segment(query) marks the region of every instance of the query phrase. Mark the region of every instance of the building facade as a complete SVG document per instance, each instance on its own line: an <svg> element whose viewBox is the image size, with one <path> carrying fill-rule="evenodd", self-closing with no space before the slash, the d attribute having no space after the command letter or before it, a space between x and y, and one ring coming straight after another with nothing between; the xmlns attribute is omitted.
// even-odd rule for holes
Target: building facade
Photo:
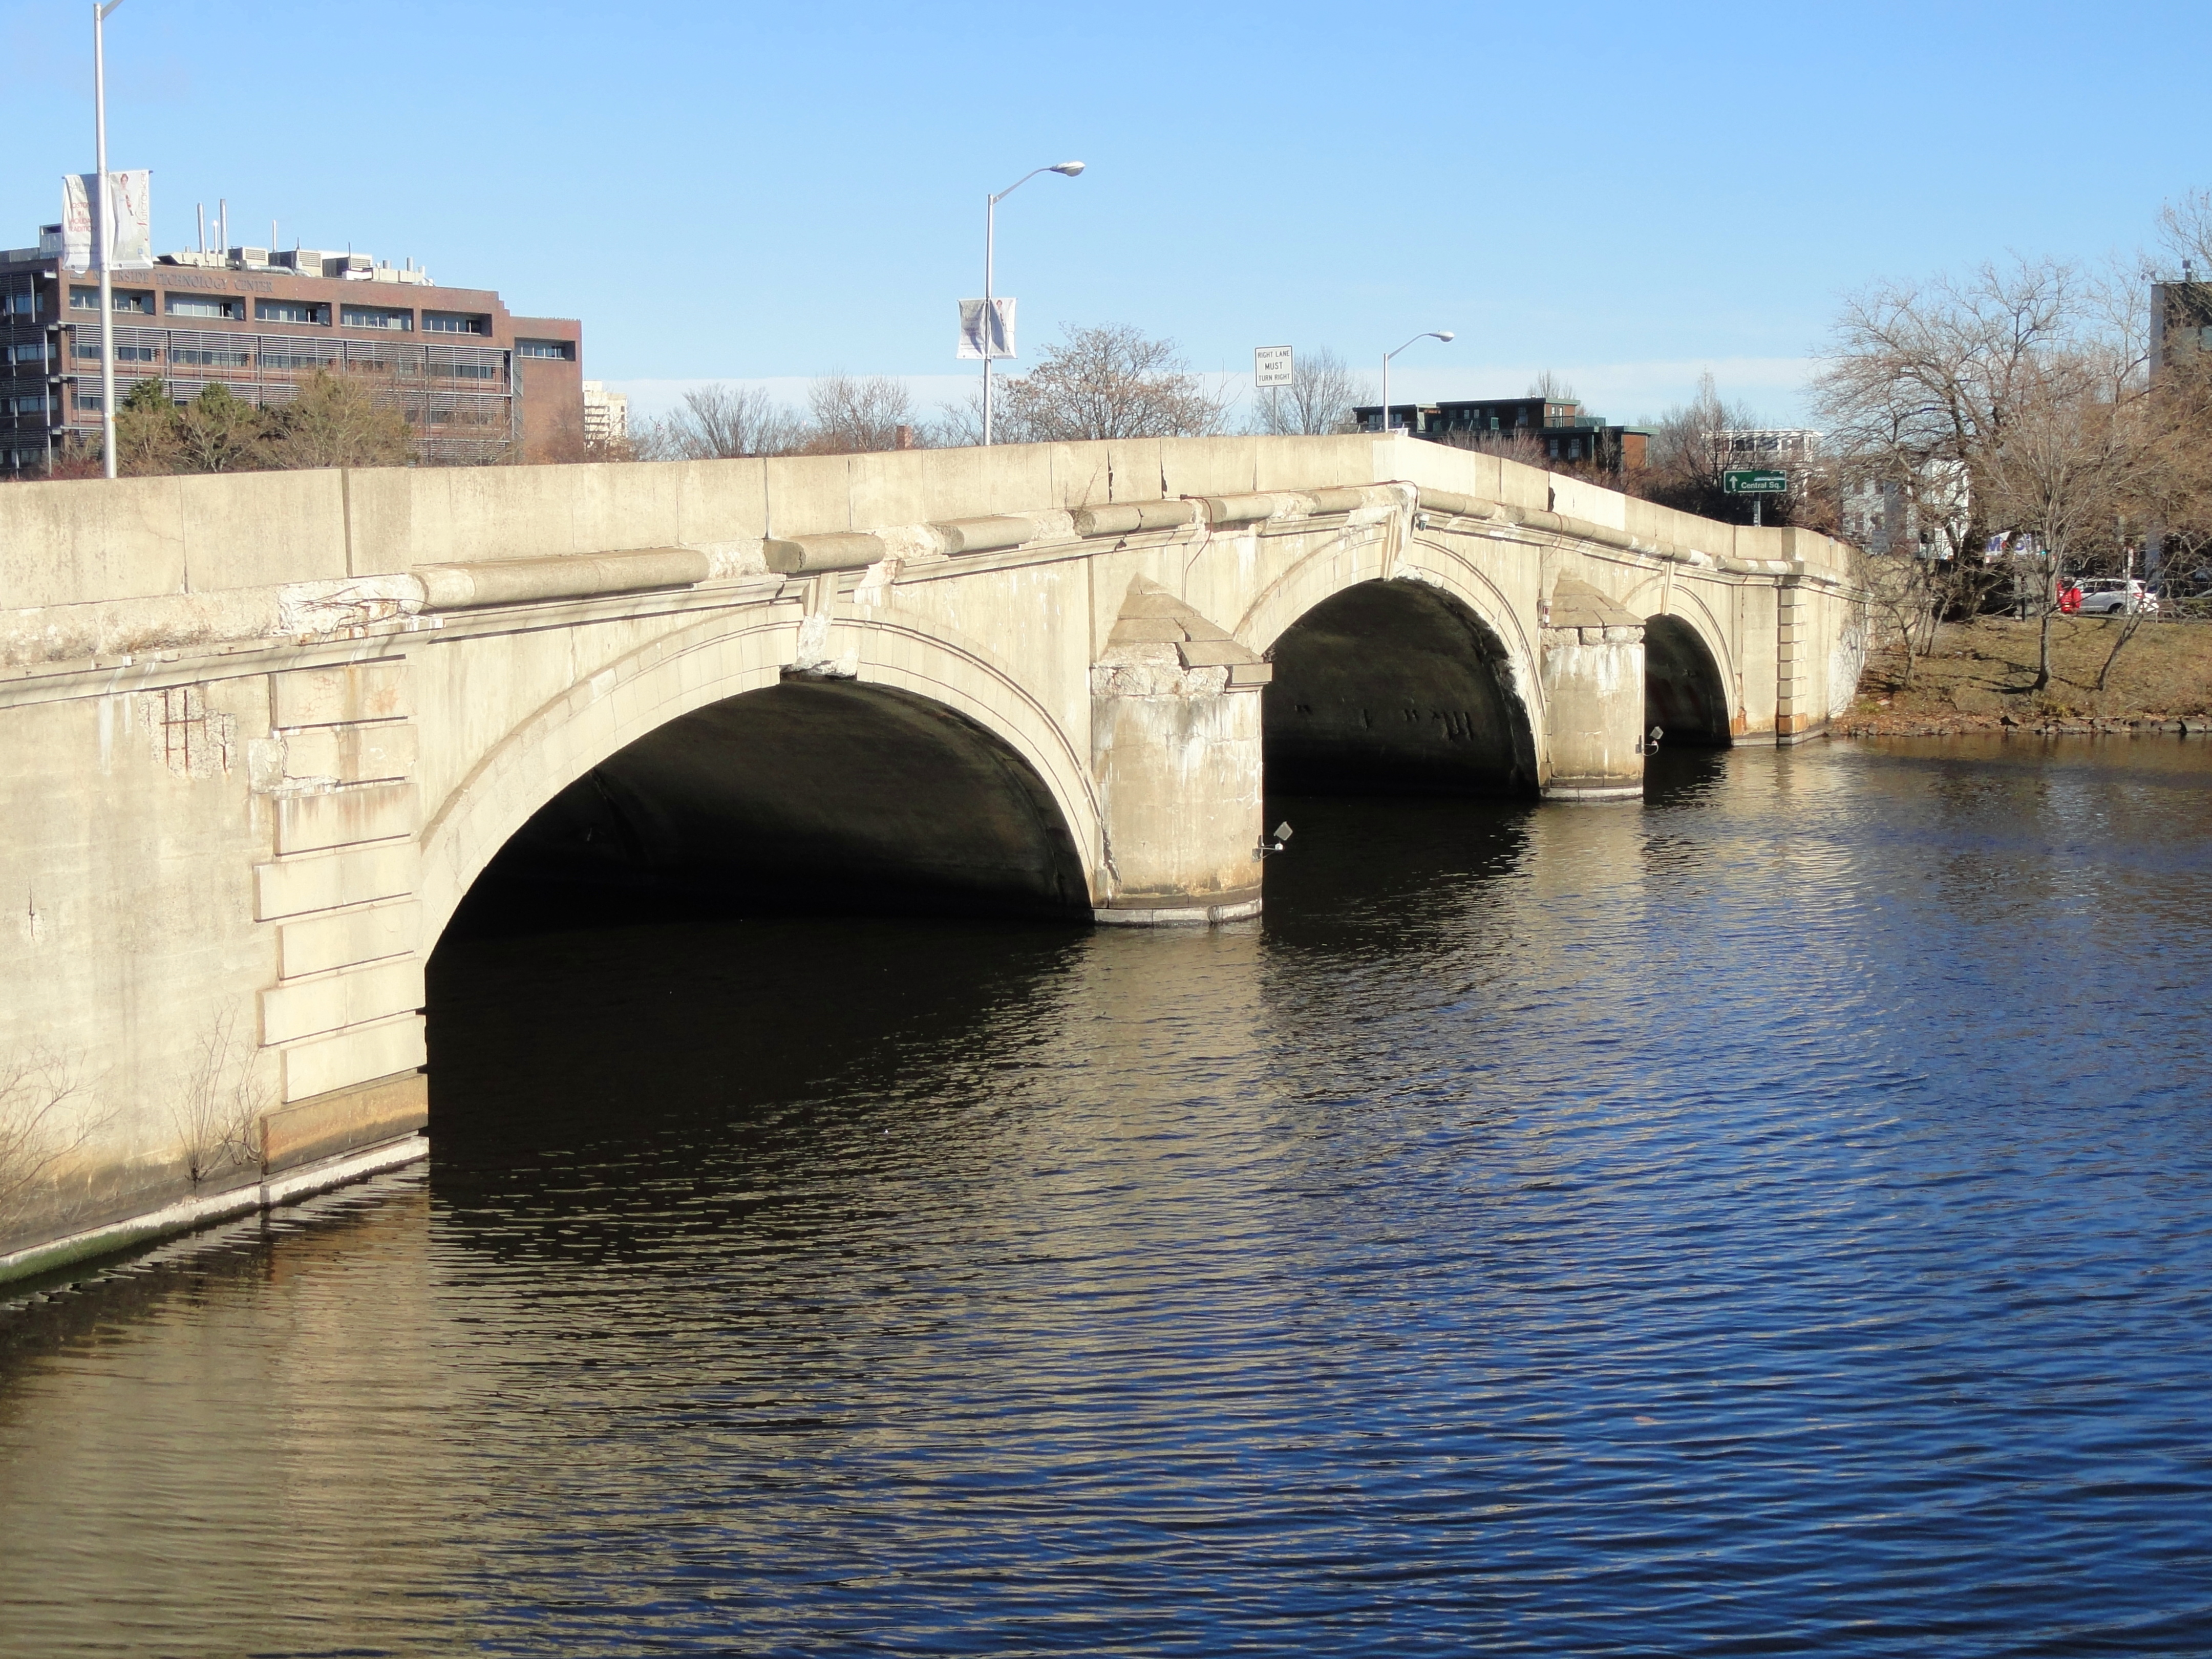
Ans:
<svg viewBox="0 0 2212 1659"><path fill-rule="evenodd" d="M572 459L585 449L580 323L573 319L514 316L495 291L441 286L412 266L395 268L362 254L235 246L226 252L163 254L153 265L112 273L117 398L143 380L157 380L179 403L216 383L259 407L284 404L318 370L343 375L404 412L427 459L466 461L515 454L528 459ZM0 474L41 471L76 442L96 453L101 422L98 276L67 269L62 258L59 226L45 227L38 247L0 252Z"/></svg>
<svg viewBox="0 0 2212 1659"><path fill-rule="evenodd" d="M1577 399L1533 396L1391 405L1389 428L1461 447L1475 447L1520 438L1537 446L1547 460L1592 466L1610 472L1642 470L1648 463L1649 428L1609 423L1603 417L1586 415ZM1358 407L1354 412L1362 430L1382 431L1383 423L1380 404Z"/></svg>
<svg viewBox="0 0 2212 1659"><path fill-rule="evenodd" d="M602 381L588 380L582 382L582 415L584 440L596 457L603 458L605 451L628 442L629 433L627 394L608 392Z"/></svg>

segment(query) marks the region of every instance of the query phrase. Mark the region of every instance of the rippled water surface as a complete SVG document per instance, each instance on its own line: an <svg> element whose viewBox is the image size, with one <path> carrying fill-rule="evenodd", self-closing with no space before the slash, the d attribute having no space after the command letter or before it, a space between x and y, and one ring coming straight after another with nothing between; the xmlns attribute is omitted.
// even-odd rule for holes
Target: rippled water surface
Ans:
<svg viewBox="0 0 2212 1659"><path fill-rule="evenodd" d="M0 1313L0 1653L445 1653L2202 1654L2212 1650L2212 769L2194 741L2069 747L1935 743L1675 757L1644 807L1295 801L1263 921L1210 933L1116 933L938 921L667 921L448 941L433 971L434 1163Z"/></svg>

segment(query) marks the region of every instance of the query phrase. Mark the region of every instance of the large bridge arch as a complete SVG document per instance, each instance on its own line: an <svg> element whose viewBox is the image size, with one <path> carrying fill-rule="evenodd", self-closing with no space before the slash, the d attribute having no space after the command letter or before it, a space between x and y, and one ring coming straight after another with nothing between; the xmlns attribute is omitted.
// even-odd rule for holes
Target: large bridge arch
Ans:
<svg viewBox="0 0 2212 1659"><path fill-rule="evenodd" d="M800 629L797 619L708 620L661 639L602 669L540 708L499 741L438 808L421 835L422 951L427 957L472 885L535 818L619 756L665 775L673 750L650 740L684 727L702 741L791 755L790 737L808 726L851 757L873 742L935 744L937 761L972 782L1002 784L1005 805L1031 822L1049 848L1050 883L1060 900L1037 907L1079 912L1088 901L1088 873L1098 834L1097 802L1081 759L1042 703L988 653L925 619L884 607L874 617L839 623L830 637L844 659L824 674L793 675Z"/></svg>
<svg viewBox="0 0 2212 1659"><path fill-rule="evenodd" d="M1300 562L1262 593L1239 623L1239 635L1270 656L1275 676L1266 694L1266 746L1271 781L1297 791L1535 793L1540 782L1541 681L1518 617L1507 597L1474 567L1440 543L1415 537L1392 559L1379 539L1338 539Z"/></svg>

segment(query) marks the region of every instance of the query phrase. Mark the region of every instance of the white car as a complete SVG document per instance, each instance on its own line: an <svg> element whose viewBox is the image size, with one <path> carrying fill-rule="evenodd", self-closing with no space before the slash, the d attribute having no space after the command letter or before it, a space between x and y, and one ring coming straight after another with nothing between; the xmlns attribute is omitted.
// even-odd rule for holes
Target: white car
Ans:
<svg viewBox="0 0 2212 1659"><path fill-rule="evenodd" d="M2158 597L2138 579L2089 579L2078 583L2083 595L2078 613L2084 616L2128 614L2140 611L2148 615L2157 615L2159 607Z"/></svg>

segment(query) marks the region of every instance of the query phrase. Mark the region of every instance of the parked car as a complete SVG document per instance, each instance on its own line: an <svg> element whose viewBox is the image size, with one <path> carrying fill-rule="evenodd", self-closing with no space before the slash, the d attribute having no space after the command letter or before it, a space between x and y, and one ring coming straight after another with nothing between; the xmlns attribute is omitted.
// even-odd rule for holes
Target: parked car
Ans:
<svg viewBox="0 0 2212 1659"><path fill-rule="evenodd" d="M2158 596L2136 578L2118 579L2088 579L2076 583L2082 594L2078 613L2086 616L2127 614L2139 611L2149 615L2157 615L2159 608Z"/></svg>

